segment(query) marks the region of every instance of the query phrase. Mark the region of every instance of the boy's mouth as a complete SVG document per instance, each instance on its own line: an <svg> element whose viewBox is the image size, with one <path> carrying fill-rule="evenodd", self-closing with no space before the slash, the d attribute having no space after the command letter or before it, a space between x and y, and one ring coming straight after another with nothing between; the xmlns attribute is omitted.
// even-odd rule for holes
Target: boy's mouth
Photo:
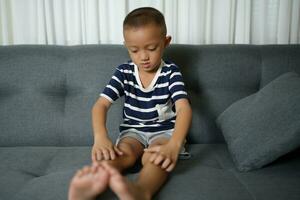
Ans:
<svg viewBox="0 0 300 200"><path fill-rule="evenodd" d="M146 62L148 63L141 63L142 67L147 68L151 67L151 66L150 62Z"/></svg>

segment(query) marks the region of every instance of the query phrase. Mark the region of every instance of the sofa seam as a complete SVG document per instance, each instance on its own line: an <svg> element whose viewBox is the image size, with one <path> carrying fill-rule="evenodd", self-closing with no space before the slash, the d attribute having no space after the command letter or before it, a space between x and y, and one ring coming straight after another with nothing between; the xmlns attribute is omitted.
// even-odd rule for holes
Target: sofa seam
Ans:
<svg viewBox="0 0 300 200"><path fill-rule="evenodd" d="M257 200L257 199L250 191L246 185L247 184L244 184L242 180L237 177L233 170L234 170L234 168L226 169L225 168L225 167L220 160L218 155L216 154L218 153L214 153L214 156L216 160L217 160L219 164L223 169L223 170L227 171L233 175L236 181L237 180L240 184L247 192L252 200Z"/></svg>
<svg viewBox="0 0 300 200"><path fill-rule="evenodd" d="M247 186L236 174L233 170L235 169L230 169L226 171L230 172L232 175L233 173L233 175L238 182L244 187L249 194L250 196L253 200L257 200L257 198L251 193L253 192L250 192L249 188Z"/></svg>
<svg viewBox="0 0 300 200"><path fill-rule="evenodd" d="M52 162L57 156L60 152L60 149L56 149L55 153L54 153L50 159L49 159L47 163L47 167L45 167L45 169L43 171L43 175L42 176L48 175L49 173L48 168L49 170L49 167Z"/></svg>

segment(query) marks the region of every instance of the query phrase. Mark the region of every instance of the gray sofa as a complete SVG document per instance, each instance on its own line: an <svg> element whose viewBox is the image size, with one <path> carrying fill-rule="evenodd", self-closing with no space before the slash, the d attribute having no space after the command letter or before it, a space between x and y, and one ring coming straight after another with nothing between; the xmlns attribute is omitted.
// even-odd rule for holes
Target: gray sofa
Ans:
<svg viewBox="0 0 300 200"><path fill-rule="evenodd" d="M91 146L93 142L91 119L91 108L111 76L116 66L129 59L125 47L118 45L54 46L32 45L34 46L0 46L0 200L62 200L67 199L67 194L69 182L75 171L91 162L90 157ZM300 45L209 45L205 46L191 45L172 45L165 53L165 60L172 60L180 66L186 83L193 109L193 120L188 139L188 148L193 156L187 160L180 160L169 180L155 199L202 200L300 200L300 166L299 147L260 169L244 172L238 171L233 161L222 132L216 124L217 117L234 102L256 92L267 83L289 70L300 74ZM122 100L118 100L111 108L107 124L112 140L116 139L122 114ZM126 173L129 178L134 178L140 166L135 167ZM109 190L98 199L117 199Z"/></svg>

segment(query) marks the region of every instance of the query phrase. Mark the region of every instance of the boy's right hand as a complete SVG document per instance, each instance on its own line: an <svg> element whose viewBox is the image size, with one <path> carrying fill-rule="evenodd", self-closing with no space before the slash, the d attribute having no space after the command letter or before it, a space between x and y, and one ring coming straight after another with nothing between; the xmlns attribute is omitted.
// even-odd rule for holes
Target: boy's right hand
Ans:
<svg viewBox="0 0 300 200"><path fill-rule="evenodd" d="M92 160L93 162L97 162L105 160L113 160L118 156L124 155L123 154L123 153L118 147L113 144L109 138L104 137L100 139L95 139L95 142L92 148Z"/></svg>

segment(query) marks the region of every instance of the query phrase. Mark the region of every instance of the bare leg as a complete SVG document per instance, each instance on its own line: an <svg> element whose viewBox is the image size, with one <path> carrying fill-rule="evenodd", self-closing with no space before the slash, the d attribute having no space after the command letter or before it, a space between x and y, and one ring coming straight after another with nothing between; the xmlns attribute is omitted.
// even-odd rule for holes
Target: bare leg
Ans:
<svg viewBox="0 0 300 200"><path fill-rule="evenodd" d="M95 199L96 196L107 188L109 179L109 173L105 170L104 170L102 166L98 166L92 165L94 166L87 166L77 172L75 176L73 178L70 184L68 200L90 200Z"/></svg>
<svg viewBox="0 0 300 200"><path fill-rule="evenodd" d="M121 172L125 169L134 165L137 159L141 156L143 152L143 147L141 143L136 140L128 137L129 138L125 138L120 142L119 147L123 153L123 155L118 157L114 160L102 161L92 166L87 166L77 172L73 178L70 184L69 193L69 200L91 200L103 192L108 186L109 178L109 172L102 167L101 163L104 164L104 163L108 164L112 166Z"/></svg>
<svg viewBox="0 0 300 200"><path fill-rule="evenodd" d="M168 176L168 172L167 172L160 167L147 161L149 160L151 154L145 153L143 156L143 164L144 166L140 173L138 178L136 182L130 182L125 178L116 170L110 166L105 164L104 167L110 174L109 186L117 195L121 200L148 200L152 198L154 194L158 191L165 182ZM158 144L162 144L169 141L165 139L158 141L153 145Z"/></svg>
<svg viewBox="0 0 300 200"><path fill-rule="evenodd" d="M136 182L137 185L140 186L146 195L146 196L151 197L148 199L151 199L159 190L166 181L168 177L169 172L168 172L164 170L159 166L156 165L149 162L147 162L146 164L145 162L143 169L142 169Z"/></svg>
<svg viewBox="0 0 300 200"><path fill-rule="evenodd" d="M114 160L102 161L98 162L100 163L104 162L115 168L120 172L124 171L124 170L129 168L133 166L139 158L143 155L143 151L144 147L140 142L135 139L129 137L125 137L127 138L122 139L118 145L119 149L123 152L123 156L119 156Z"/></svg>
<svg viewBox="0 0 300 200"><path fill-rule="evenodd" d="M139 190L138 186L128 180L123 176L121 175L119 171L108 164L104 162L103 167L109 172L110 176L109 185L113 192L117 195L120 200L144 200L146 199L144 195L144 193Z"/></svg>
<svg viewBox="0 0 300 200"><path fill-rule="evenodd" d="M149 161L151 154L149 153L144 153L143 157L142 158L143 167L141 171L137 180L137 185L141 187L147 196L151 198L148 199L151 199L159 190L166 181L168 177L169 174L170 173L158 166L150 162ZM165 138L161 138L156 140L149 146L161 145L166 143L170 140Z"/></svg>

